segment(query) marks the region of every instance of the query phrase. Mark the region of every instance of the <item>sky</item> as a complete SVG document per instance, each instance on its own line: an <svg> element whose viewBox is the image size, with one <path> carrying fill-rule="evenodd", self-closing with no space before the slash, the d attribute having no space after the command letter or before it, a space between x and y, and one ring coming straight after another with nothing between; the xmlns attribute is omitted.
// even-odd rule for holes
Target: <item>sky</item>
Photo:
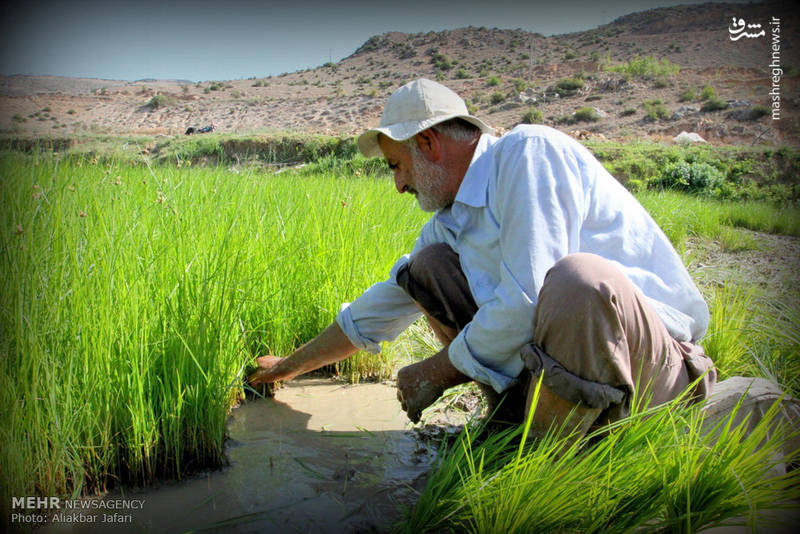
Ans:
<svg viewBox="0 0 800 534"><path fill-rule="evenodd" d="M262 77L314 67L349 56L369 38L389 31L414 32L438 31L469 26L510 29L519 28L548 36L594 28L629 13L664 6L706 1L632 0L439 0L399 0L391 3L383 0L285 0L281 2L249 0L72 0L27 0L23 2L7 2L0 10L0 74L56 75L133 81L146 78L204 81Z"/></svg>

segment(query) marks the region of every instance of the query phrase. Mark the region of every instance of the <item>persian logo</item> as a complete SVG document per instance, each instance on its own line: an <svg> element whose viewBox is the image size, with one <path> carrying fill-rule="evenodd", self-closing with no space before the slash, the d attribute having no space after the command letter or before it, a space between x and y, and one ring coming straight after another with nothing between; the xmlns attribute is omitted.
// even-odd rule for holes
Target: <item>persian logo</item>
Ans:
<svg viewBox="0 0 800 534"><path fill-rule="evenodd" d="M766 32L762 28L760 24L746 24L744 20L745 19L733 17L731 26L728 26L730 41L736 41L744 37L750 38L751 39L765 36ZM744 30L758 30L761 29L761 31L752 33Z"/></svg>

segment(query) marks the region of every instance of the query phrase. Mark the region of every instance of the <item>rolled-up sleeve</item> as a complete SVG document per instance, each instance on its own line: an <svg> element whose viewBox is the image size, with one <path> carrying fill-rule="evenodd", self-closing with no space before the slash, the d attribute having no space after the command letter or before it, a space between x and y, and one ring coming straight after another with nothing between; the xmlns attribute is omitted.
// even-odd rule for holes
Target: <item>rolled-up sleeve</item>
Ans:
<svg viewBox="0 0 800 534"><path fill-rule="evenodd" d="M350 341L358 348L374 353L380 352L380 342L393 340L420 315L420 310L403 290L395 281L397 271L409 261L407 255L400 258L391 269L388 280L374 284L352 303L344 303L336 317L336 321Z"/></svg>
<svg viewBox="0 0 800 534"><path fill-rule="evenodd" d="M454 366L467 375L501 392L514 383L523 366L520 356L520 348L533 339L533 325L538 296L548 269L560 258L578 248L582 192L577 161L563 147L554 146L541 138L514 139L512 146L505 147L502 159L497 161L496 184L489 184L489 190L497 193L488 199L488 207L499 228L499 242L500 252L499 281L490 300L481 304L473 319L452 342L449 349L449 357Z"/></svg>

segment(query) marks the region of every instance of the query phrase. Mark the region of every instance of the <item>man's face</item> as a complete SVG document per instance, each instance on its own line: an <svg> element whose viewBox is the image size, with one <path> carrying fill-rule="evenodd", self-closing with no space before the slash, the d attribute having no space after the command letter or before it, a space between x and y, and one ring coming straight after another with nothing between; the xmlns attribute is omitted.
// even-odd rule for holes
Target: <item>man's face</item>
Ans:
<svg viewBox="0 0 800 534"><path fill-rule="evenodd" d="M407 192L415 195L421 210L428 212L433 212L451 205L454 198L448 192L448 183L446 170L441 166L427 160L413 139L410 144L398 142L381 135L378 142L387 163L393 172L396 188L399 193Z"/></svg>

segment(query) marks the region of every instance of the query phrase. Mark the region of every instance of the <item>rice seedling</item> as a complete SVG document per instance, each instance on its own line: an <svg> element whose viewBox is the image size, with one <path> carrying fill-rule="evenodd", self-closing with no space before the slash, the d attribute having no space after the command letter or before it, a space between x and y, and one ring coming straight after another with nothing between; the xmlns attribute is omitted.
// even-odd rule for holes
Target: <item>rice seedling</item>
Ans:
<svg viewBox="0 0 800 534"><path fill-rule="evenodd" d="M0 271L0 414L0 499L5 515L12 495L79 495L122 483L145 484L158 477L175 477L222 462L226 414L239 397L246 366L263 353L284 355L313 336L333 319L342 302L352 300L371 284L385 277L397 256L408 251L426 218L410 198L391 196L391 183L374 179L375 160L324 158L300 170L274 173L253 168L150 166L129 159L78 154L65 158L41 150L28 155L1 154ZM554 437L534 455L515 447L522 434L508 433L484 437L478 446L471 428L451 447L408 525L498 529L556 525L565 530L624 530L623 525L642 527L633 510L653 510L648 519L669 528L714 523L718 519L695 515L674 489L669 506L655 493L674 464L656 466L649 451L685 447L693 469L708 461L699 451L703 438L688 431L693 416L676 408L628 422L584 455L585 442L566 446ZM724 374L755 373L774 377L797 395L800 366L797 309L780 303L759 304L759 320L747 315L754 306L746 294L720 292L711 303L714 318L707 345ZM730 241L729 247L740 247L735 226L800 235L797 214L765 204L719 203L666 191L642 193L640 198L679 250L689 235ZM430 331L420 322L378 356L360 354L336 368L351 381L388 376L397 362L435 353L439 345ZM593 504L588 515L568 515L574 508L560 492L547 503L547 483L561 480L590 503L610 502L608 511ZM513 514L511 502L527 510L538 506L543 515L535 520ZM507 487L523 488L526 500L504 501ZM468 490L484 497L498 510L484 509Z"/></svg>
<svg viewBox="0 0 800 534"><path fill-rule="evenodd" d="M480 429L467 428L444 454L409 517L397 530L405 532L602 532L661 531L693 532L722 525L734 517L744 517L751 525L759 511L792 506L791 500L800 496L798 472L774 476L773 468L780 460L776 453L791 435L785 428L770 434L777 411L775 405L754 431L747 431L747 421L734 426L735 413L712 426L704 425L698 406L688 407L680 400L636 413L600 432L578 439L553 432L533 442L525 439L529 424L494 434L479 443Z"/></svg>
<svg viewBox="0 0 800 534"><path fill-rule="evenodd" d="M0 439L3 443L2 500L6 508L12 495L71 495L103 489L120 481L141 485L161 476L179 477L195 469L221 464L226 414L239 396L245 367L257 355L268 353L283 355L305 341L333 319L341 303L354 299L373 282L384 278L398 256L410 249L424 217L409 200L390 196L391 185L368 178L266 174L252 169L233 174L222 168L194 169L98 164L85 160L63 161L56 157L3 155L0 166L3 177L0 243L3 278L0 287L0 397L4 407L0 416ZM362 378L378 371L364 364L341 372Z"/></svg>

